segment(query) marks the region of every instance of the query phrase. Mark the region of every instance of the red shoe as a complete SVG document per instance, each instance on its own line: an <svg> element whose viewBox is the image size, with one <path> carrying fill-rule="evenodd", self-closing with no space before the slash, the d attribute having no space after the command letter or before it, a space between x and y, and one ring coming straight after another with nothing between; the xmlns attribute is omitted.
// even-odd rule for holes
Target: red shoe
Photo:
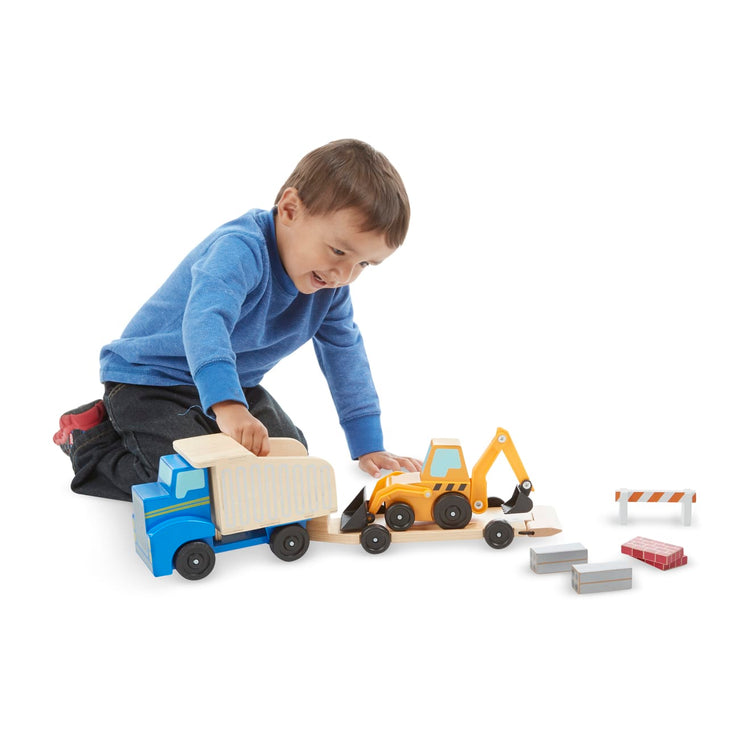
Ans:
<svg viewBox="0 0 750 750"><path fill-rule="evenodd" d="M73 430L85 431L102 423L108 417L103 402L101 399L65 413L60 417L60 428L53 437L53 442L62 447L64 451L72 445L72 434Z"/></svg>

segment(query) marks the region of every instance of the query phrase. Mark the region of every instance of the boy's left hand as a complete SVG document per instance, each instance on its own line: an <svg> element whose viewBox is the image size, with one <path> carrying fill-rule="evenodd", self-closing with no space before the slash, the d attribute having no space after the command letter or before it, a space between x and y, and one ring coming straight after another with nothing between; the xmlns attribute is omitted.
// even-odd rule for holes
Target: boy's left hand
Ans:
<svg viewBox="0 0 750 750"><path fill-rule="evenodd" d="M405 457L397 456L386 451L380 451L361 455L358 460L360 469L376 478L380 470L391 471L396 471L400 470L411 471L420 471L422 467L422 462L416 459Z"/></svg>

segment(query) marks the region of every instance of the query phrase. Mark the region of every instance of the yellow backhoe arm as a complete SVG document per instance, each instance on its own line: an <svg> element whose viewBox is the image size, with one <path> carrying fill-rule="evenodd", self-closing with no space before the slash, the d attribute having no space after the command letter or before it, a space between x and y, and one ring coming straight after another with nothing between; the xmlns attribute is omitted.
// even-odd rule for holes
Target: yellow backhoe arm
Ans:
<svg viewBox="0 0 750 750"><path fill-rule="evenodd" d="M502 428L497 428L496 434L473 468L471 478L471 495L470 500L473 512L478 513L484 512L488 508L487 495L487 485L486 476L490 469L501 452L504 453L520 485L528 480L528 475L512 440L508 432Z"/></svg>

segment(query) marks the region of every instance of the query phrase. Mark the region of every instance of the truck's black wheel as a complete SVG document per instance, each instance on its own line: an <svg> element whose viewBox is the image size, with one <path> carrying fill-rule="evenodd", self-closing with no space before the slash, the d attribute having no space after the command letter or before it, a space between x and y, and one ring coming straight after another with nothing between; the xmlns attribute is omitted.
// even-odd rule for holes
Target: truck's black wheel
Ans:
<svg viewBox="0 0 750 750"><path fill-rule="evenodd" d="M189 580L199 580L209 575L215 566L215 552L207 543L200 541L192 541L181 546L174 555L173 566L181 576Z"/></svg>
<svg viewBox="0 0 750 750"><path fill-rule="evenodd" d="M407 503L395 503L385 510L385 520L390 529L397 531L404 531L410 528L413 524L415 520L415 514L412 508Z"/></svg>
<svg viewBox="0 0 750 750"><path fill-rule="evenodd" d="M360 544L369 554L379 554L387 550L391 543L391 535L389 530L385 527L379 524L373 524L366 527L360 534Z"/></svg>
<svg viewBox="0 0 750 750"><path fill-rule="evenodd" d="M293 561L298 559L304 555L308 548L310 540L307 530L303 527L297 524L292 524L278 528L272 532L270 539L270 545L273 552L280 559L286 561Z"/></svg>
<svg viewBox="0 0 750 750"><path fill-rule="evenodd" d="M485 540L489 546L495 549L502 549L510 545L514 537L514 531L511 525L507 521L499 520L493 520L486 525L483 531L483 535Z"/></svg>
<svg viewBox="0 0 750 750"><path fill-rule="evenodd" d="M463 528L468 524L472 517L472 513L470 505L466 497L457 493L444 493L434 504L432 513L434 521L442 528L447 529L459 529Z"/></svg>

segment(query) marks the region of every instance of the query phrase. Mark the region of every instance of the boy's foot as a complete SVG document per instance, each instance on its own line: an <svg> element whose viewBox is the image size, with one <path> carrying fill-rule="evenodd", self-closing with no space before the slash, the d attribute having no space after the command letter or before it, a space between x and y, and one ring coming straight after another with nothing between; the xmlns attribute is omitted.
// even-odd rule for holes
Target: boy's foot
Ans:
<svg viewBox="0 0 750 750"><path fill-rule="evenodd" d="M103 401L100 399L67 412L60 417L60 428L53 437L53 442L61 448L66 455L70 455L74 437L73 433L85 431L102 423L107 417Z"/></svg>

